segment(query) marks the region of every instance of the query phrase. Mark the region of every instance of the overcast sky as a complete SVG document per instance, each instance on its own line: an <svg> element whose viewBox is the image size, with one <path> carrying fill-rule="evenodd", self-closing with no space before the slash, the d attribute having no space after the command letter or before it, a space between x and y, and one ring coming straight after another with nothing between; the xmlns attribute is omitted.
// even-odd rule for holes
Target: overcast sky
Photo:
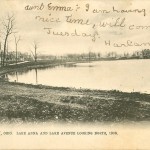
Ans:
<svg viewBox="0 0 150 150"><path fill-rule="evenodd" d="M116 1L109 0L97 1L99 0L91 1L72 1L66 0L62 1L34 0L0 0L0 19L4 18L8 13L11 14L13 13L15 17L16 29L19 32L15 35L20 35L22 40L19 44L19 50L23 52L29 52L30 49L33 49L32 44L35 39L39 44L38 53L54 54L79 53L88 52L89 50L95 52L105 53L109 51L116 51L119 53L128 52L132 52L136 50L140 50L144 48L149 48L149 46L145 47L128 47L116 48L112 46L105 46L104 41L109 41L109 40L113 43L126 43L127 40L143 43L141 42L150 42L150 30L135 30L129 31L127 27L125 28L96 28L94 31L91 26L72 25L65 23L65 16L70 15L77 19L78 18L88 19L92 22L109 21L118 17L123 18L125 17L125 23L128 25L136 24L134 25L150 25L150 12L149 10L150 6L150 2L145 0L144 2L137 0L135 1L131 0L125 1L114 0ZM45 30L42 29L45 27L51 28L55 30L72 32L76 28L79 32L94 33L98 31L100 38L93 42L91 38L64 37L48 35ZM119 10L122 9L134 9L138 8L142 10L142 9L146 9L146 16L144 17L142 12L138 14L136 13L131 13L129 14L125 13L121 15L117 14L90 14L91 10L95 8L100 9L112 9L112 5ZM77 13L73 12L60 12L50 11L46 9L47 4L51 2L53 4L51 5L72 6L74 9L77 3L80 8ZM60 23L46 23L40 22L35 19L36 16L44 16L45 18L49 17L49 13L53 18L59 18L63 21ZM31 5L40 5L43 1L45 8L41 11L26 11L24 6ZM13 35L9 38L9 48L11 51L15 50L14 44L14 40ZM89 12L85 11L86 7L85 6L88 2L90 5Z"/></svg>

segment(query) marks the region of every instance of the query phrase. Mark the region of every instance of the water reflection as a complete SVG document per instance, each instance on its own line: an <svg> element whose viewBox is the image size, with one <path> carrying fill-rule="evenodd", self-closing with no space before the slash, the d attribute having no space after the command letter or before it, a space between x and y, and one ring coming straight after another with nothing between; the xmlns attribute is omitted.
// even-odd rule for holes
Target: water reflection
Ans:
<svg viewBox="0 0 150 150"><path fill-rule="evenodd" d="M77 67L76 64L70 63L68 63L63 66L65 67Z"/></svg>
<svg viewBox="0 0 150 150"><path fill-rule="evenodd" d="M35 74L36 84L38 84L38 72L36 68L35 70Z"/></svg>
<svg viewBox="0 0 150 150"><path fill-rule="evenodd" d="M9 81L8 75L6 74L2 75L0 77L3 81Z"/></svg>
<svg viewBox="0 0 150 150"><path fill-rule="evenodd" d="M18 81L18 72L15 72L16 78L17 83Z"/></svg>
<svg viewBox="0 0 150 150"><path fill-rule="evenodd" d="M10 81L14 81L32 84L40 84L54 86L66 87L85 88L95 89L106 90L117 90L129 92L143 92L150 93L150 71L149 73L150 67L150 60L121 60L119 61L105 61L97 62L85 63L81 63L74 65L71 64L63 66L52 67L28 70L21 71L12 73L9 74L8 77Z"/></svg>
<svg viewBox="0 0 150 150"><path fill-rule="evenodd" d="M19 70L17 73L17 75L24 75L32 71L32 69L26 69L24 70ZM16 72L10 72L9 75L14 76L16 76Z"/></svg>

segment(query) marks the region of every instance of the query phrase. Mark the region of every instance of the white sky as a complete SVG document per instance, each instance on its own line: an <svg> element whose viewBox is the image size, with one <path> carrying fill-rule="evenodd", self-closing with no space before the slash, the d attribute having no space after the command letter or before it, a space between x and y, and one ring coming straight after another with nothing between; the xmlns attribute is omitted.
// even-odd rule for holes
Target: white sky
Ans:
<svg viewBox="0 0 150 150"><path fill-rule="evenodd" d="M14 13L16 20L16 26L18 33L22 39L19 45L19 50L23 52L29 52L29 49L32 49L32 44L34 40L39 41L39 50L38 48L39 53L54 54L79 53L88 52L90 48L92 52L96 52L105 53L109 51L115 51L119 53L128 52L132 52L136 50L140 50L144 48L150 48L150 47L130 47L126 48L122 47L122 48L109 47L104 45L104 41L111 40L112 43L116 42L119 43L123 42L124 43L128 40L139 42L150 42L150 30L138 30L130 31L126 28L122 29L118 28L108 29L110 28L101 29L101 28L94 30L90 26L70 25L63 22L58 24L54 23L45 23L39 22L35 20L35 16L39 15L47 17L51 13L52 16L57 18L58 16L61 20L65 20L65 16L71 14L76 18L81 18L85 19L89 18L92 22L96 22L110 20L117 17L126 18L126 24L145 25L150 25L150 10L149 12L150 5L150 1L142 1L138 0L134 1L132 0L115 0L87 1L85 0L81 1L57 0L59 1L39 0L0 0L0 18L4 17L8 14ZM46 34L46 31L43 30L44 27L50 27L56 30L69 31L74 31L75 27L79 32L85 32L89 33L99 32L101 38L96 40L96 42L92 42L90 38L62 37L51 36ZM91 15L91 12L85 13L85 6L88 2L90 6L89 12L90 11L95 8L100 9L112 9L112 5L119 9L135 9L137 8L142 9L146 9L146 15L144 18L142 13L138 14L124 14L120 15L110 14L106 15L98 14ZM54 5L59 5L64 6L66 5L75 7L77 3L81 8L77 13L71 12L72 13L53 12L46 9L46 5L51 2ZM27 11L24 9L26 5L40 5L43 1L45 8L43 11ZM11 50L15 50L13 35L10 38L9 46Z"/></svg>

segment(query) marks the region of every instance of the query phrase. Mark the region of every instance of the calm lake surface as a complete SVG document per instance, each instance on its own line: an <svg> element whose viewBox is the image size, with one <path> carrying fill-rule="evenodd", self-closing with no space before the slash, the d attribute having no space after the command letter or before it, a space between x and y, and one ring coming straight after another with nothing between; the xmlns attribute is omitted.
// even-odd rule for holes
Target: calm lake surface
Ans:
<svg viewBox="0 0 150 150"><path fill-rule="evenodd" d="M102 61L87 63L79 63L72 66L58 66L54 68L39 69L35 69L8 74L8 77L9 81L13 81L17 82L35 84L40 84L54 86L68 87L83 88L95 89L106 90L118 90L128 92L137 92L150 93L150 60L144 60L140 59L142 60L129 60L107 61Z"/></svg>

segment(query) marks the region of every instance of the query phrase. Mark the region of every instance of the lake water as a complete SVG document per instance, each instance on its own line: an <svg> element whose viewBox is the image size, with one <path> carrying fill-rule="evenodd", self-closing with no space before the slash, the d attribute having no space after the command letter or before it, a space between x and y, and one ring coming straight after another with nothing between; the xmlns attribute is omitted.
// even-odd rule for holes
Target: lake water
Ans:
<svg viewBox="0 0 150 150"><path fill-rule="evenodd" d="M40 84L54 86L82 88L96 89L105 90L118 90L128 92L137 92L150 93L150 60L144 60L140 59L142 60L129 60L107 61L102 61L87 63L79 63L74 66L58 66L54 68L38 69L29 70L25 71L8 74L8 77L9 81L13 81L18 82L34 84Z"/></svg>

